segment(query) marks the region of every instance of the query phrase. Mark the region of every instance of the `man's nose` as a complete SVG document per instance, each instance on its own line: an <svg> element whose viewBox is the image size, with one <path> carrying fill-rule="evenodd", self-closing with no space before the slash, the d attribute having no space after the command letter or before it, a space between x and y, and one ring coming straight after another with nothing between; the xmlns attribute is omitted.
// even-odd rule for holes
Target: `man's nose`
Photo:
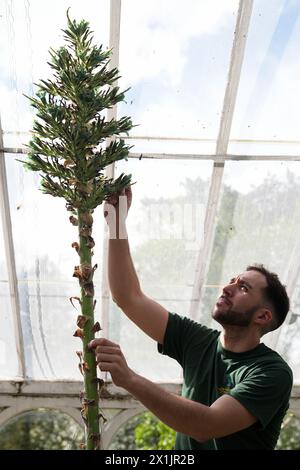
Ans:
<svg viewBox="0 0 300 470"><path fill-rule="evenodd" d="M235 285L233 284L229 284L223 287L223 293L229 297L231 297L233 294L235 287Z"/></svg>

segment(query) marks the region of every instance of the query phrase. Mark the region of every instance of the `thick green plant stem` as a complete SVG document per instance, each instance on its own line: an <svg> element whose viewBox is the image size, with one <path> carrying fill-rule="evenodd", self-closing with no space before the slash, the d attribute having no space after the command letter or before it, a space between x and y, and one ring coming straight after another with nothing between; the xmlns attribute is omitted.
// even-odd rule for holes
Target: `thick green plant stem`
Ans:
<svg viewBox="0 0 300 470"><path fill-rule="evenodd" d="M83 328L83 357L82 372L84 377L85 393L83 400L83 405L82 414L86 427L86 449L91 450L98 449L100 445L99 416L99 399L97 373L95 356L94 352L88 349L88 343L95 338L94 323L94 294L93 275L94 271L92 265L92 249L88 245L88 240L91 240L92 228L92 224L86 224L87 217L92 217L89 213L83 214L78 211L79 246L80 266L81 277L79 280L81 287L81 312L83 317L87 320Z"/></svg>

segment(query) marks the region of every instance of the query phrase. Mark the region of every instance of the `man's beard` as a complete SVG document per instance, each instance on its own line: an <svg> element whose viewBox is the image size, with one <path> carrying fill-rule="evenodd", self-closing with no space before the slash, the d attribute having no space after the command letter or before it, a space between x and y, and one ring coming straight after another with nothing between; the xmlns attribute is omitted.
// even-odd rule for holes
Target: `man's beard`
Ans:
<svg viewBox="0 0 300 470"><path fill-rule="evenodd" d="M234 310L230 306L227 311L220 311L217 309L213 311L212 318L222 325L229 325L234 326L247 327L250 325L252 318L254 314L260 306L258 303L257 305L243 312Z"/></svg>

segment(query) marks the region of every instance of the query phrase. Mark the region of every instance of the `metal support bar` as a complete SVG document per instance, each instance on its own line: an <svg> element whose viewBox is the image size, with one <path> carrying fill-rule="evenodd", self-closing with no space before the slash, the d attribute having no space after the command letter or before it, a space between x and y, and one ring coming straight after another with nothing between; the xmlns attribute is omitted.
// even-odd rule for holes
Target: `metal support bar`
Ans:
<svg viewBox="0 0 300 470"><path fill-rule="evenodd" d="M120 32L121 10L121 0L110 0L110 32L109 45L110 49L113 49L113 52L110 63L110 68L118 68L119 64L119 60L120 38ZM112 111L116 111L116 106L110 110Z"/></svg>
<svg viewBox="0 0 300 470"><path fill-rule="evenodd" d="M263 161L278 162L284 161L289 162L300 162L300 155L251 155L233 154L227 153L226 155L191 153L156 153L146 152L141 154L132 152L133 153L129 153L128 158L138 158L158 160L201 160L205 161L208 160L220 163L220 162L233 161L246 161L265 162ZM6 147L3 149L0 148L0 152L15 154L23 153L24 154L28 153L27 149Z"/></svg>
<svg viewBox="0 0 300 470"><path fill-rule="evenodd" d="M189 161L200 160L206 161L208 160L213 161L219 163L227 161L249 161L253 162L262 161L285 161L289 162L296 161L300 161L300 155L254 155L232 154L189 154L181 154L159 153L129 153L129 158L144 159L150 159L173 160L191 160Z"/></svg>
<svg viewBox="0 0 300 470"><path fill-rule="evenodd" d="M26 373L25 368L25 360L24 345L20 312L20 306L15 258L11 220L10 213L9 200L4 152L0 151L0 211L2 220L4 241L6 257L11 306L12 307L13 321L18 363L18 375L21 377L25 377ZM0 148L4 148L2 134L1 117L0 120Z"/></svg>
<svg viewBox="0 0 300 470"><path fill-rule="evenodd" d="M228 153L225 155L193 153L156 153L146 152L141 154L132 152L133 153L129 153L128 158L140 158L162 160L211 160L218 163L228 161L254 161L259 162L270 161L279 162L283 161L290 162L300 162L300 155L250 155L234 154ZM27 154L28 150L21 147L4 147L2 150L0 147L0 152L14 154L21 154L19 153Z"/></svg>
<svg viewBox="0 0 300 470"><path fill-rule="evenodd" d="M110 29L109 48L113 50L109 66L110 69L114 68L118 68L119 62L120 25L121 15L121 0L110 0ZM103 264L102 269L102 290L101 313L101 325L104 335L108 336L109 332L109 307L110 293L108 283L107 265L108 257L108 239L105 232L104 234L103 243L103 253L102 260ZM117 104L108 110L107 117L108 121L117 117ZM115 165L113 163L106 168L105 175L109 178L114 178ZM107 140L107 146L111 140ZM104 232L106 231L106 227L104 227Z"/></svg>
<svg viewBox="0 0 300 470"><path fill-rule="evenodd" d="M212 154L184 154L162 153L151 153L147 152L143 153L136 153L132 152L134 153L129 153L128 157L131 159L140 159L141 157L144 159L176 160L201 160L205 161L208 160L216 162L235 161L288 161L286 162L300 161L300 155L255 155L233 154L226 154L222 155ZM21 148L10 148L6 147L0 150L6 154L26 154L28 153L27 149Z"/></svg>
<svg viewBox="0 0 300 470"><path fill-rule="evenodd" d="M225 95L217 144L217 149L216 153L219 155L226 154L230 135L234 111L238 89L244 56L247 37L251 16L253 4L253 0L240 0L232 51Z"/></svg>
<svg viewBox="0 0 300 470"><path fill-rule="evenodd" d="M240 78L246 43L247 34L250 22L253 0L240 0L235 32L225 95L216 149L216 155L226 155L231 129L234 110ZM216 218L221 196L221 192L224 169L224 163L214 162L214 168L213 170L204 226L204 237L199 252L196 268L195 277L190 308L190 317L195 319L200 316L199 307L204 283L208 267L213 244L216 225Z"/></svg>
<svg viewBox="0 0 300 470"><path fill-rule="evenodd" d="M224 163L214 163L213 174L212 172L211 182L204 224L204 233L203 238L198 255L198 258L195 270L195 277L192 294L189 314L192 319L199 319L200 314L199 309L199 305L201 298L202 290L205 280L206 272L212 248L215 229L215 220L219 203L224 167Z"/></svg>

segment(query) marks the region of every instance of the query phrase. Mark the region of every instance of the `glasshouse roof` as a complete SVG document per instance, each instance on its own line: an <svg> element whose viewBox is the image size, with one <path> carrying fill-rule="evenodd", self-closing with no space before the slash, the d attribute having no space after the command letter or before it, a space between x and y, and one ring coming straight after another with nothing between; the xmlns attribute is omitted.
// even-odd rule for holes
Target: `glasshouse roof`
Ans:
<svg viewBox="0 0 300 470"><path fill-rule="evenodd" d="M47 7L39 0L0 0L0 308L1 318L0 341L0 382L5 383L22 380L62 384L81 380L75 353L80 341L73 336L78 312L68 300L78 294L78 282L72 275L77 261L72 244L76 238L76 229L69 222L63 199L53 198L40 192L40 174L26 171L20 161L25 159L35 113L26 96L34 96L37 82L49 76L49 48L59 48L63 44L62 31L66 26L66 10L74 18L89 21L96 43L113 50L111 65L119 67L119 87L126 91L125 100L108 111L111 117L130 116L135 126L124 139L131 147L128 160L113 164L109 170L111 175L133 174L133 201L128 220L128 230L133 260L144 292L170 311L187 316L210 327L219 328L210 316L213 306L224 284L252 263L261 263L278 274L285 285L291 300L290 311L282 327L266 335L261 341L280 353L292 368L296 385L300 380L300 148L300 95L299 76L300 4L291 0L240 0L173 0L142 2L135 0L88 0L53 0ZM94 277L96 305L95 315L103 330L101 334L120 344L128 362L134 370L157 382L172 383L181 380L181 370L176 362L157 354L157 345L131 323L112 300L107 279L107 230L100 205L94 212L94 261L99 265Z"/></svg>

